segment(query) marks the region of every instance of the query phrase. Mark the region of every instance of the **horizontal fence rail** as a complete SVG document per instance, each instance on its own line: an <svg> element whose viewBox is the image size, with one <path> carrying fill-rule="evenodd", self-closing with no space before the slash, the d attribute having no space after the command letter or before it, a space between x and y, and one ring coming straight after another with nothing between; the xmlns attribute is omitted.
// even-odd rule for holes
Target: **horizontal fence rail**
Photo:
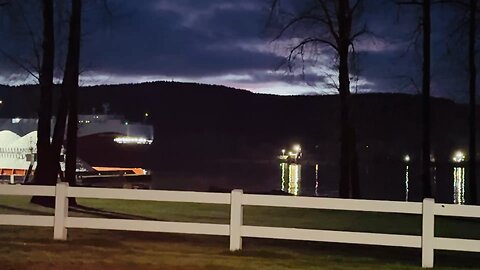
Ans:
<svg viewBox="0 0 480 270"><path fill-rule="evenodd" d="M339 199L311 197L297 197L273 195L261 195L245 194L243 197L243 205L258 206L304 208L316 209L337 210L363 211L374 212L394 213L411 214L422 214L422 203L369 200Z"/></svg>
<svg viewBox="0 0 480 270"><path fill-rule="evenodd" d="M230 204L230 193L224 193L201 192L179 191L146 190L117 189L109 188L98 188L76 187L69 187L67 195L68 197L83 198L112 199L132 200L151 201L176 202L202 203L215 204Z"/></svg>
<svg viewBox="0 0 480 270"><path fill-rule="evenodd" d="M362 200L266 195L243 194L243 190L234 190L230 193L146 190L113 189L78 187L69 187L67 183L60 183L55 186L0 185L0 195L39 196L48 196L55 197L55 211L53 216L0 214L0 225L53 227L55 240L67 240L67 229L74 228L116 230L154 232L196 234L230 236L230 251L242 250L242 237L295 240L373 245L418 248L422 248L422 266L429 268L434 265L434 250L444 250L480 252L480 240L434 237L434 215L459 217L480 218L480 207L435 203L433 199L425 199L423 203L370 200ZM243 225L243 206L285 207L296 208L408 214L422 215L422 235L408 235L362 232L259 226ZM174 222L143 220L73 217L68 216L68 197L83 198L110 199L190 203L222 204L230 206L230 224L218 224L187 222Z"/></svg>

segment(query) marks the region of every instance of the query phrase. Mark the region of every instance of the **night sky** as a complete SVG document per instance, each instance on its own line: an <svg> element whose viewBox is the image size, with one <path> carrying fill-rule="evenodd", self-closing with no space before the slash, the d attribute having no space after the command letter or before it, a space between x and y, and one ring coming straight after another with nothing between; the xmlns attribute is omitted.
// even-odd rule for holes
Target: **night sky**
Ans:
<svg viewBox="0 0 480 270"><path fill-rule="evenodd" d="M336 77L334 57L329 49L321 48L314 54L307 55L303 75L300 62L291 73L283 63L289 49L295 43L295 39L311 33L304 29L297 29L284 35L281 39L273 41L279 30L276 20L268 20L271 0L171 0L107 1L108 9L104 8L103 1L86 1L84 6L81 85L130 83L159 80L196 82L225 85L250 90L254 92L286 95L335 93L330 84ZM415 33L420 15L419 8L412 6L399 6L389 0L365 0L363 15L358 18L359 25L367 24L370 34L361 37L355 45L358 56L359 81L352 86L352 91L365 92L388 92L419 93L421 73L421 38L415 43ZM432 60L432 95L450 98L459 101L467 101L466 45L464 35L466 29L457 18L462 14L451 7L439 5L433 7ZM27 21L33 30L40 25L39 1L27 0L28 5L23 7L28 18L24 20L2 13L0 38L5 41L2 50L29 65L33 62L31 40L24 22ZM0 63L0 83L13 85L34 82L33 77L26 76L22 68L2 55ZM283 0L283 7L293 12L308 1ZM58 18L59 32L67 26ZM58 41L58 48L64 46L65 41ZM38 45L41 39L37 36Z"/></svg>

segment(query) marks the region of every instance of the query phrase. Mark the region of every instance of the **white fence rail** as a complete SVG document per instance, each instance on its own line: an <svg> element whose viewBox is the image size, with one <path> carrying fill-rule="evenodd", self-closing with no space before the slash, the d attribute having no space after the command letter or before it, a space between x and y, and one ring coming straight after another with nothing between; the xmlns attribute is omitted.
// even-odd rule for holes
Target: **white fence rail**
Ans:
<svg viewBox="0 0 480 270"><path fill-rule="evenodd" d="M431 268L434 264L434 250L452 250L459 251L480 252L480 240L434 237L434 215L445 216L480 218L480 206L470 206L443 204L436 204L433 199L425 199L423 203L321 198L242 194L242 190L234 190L230 193L217 193L145 190L111 189L76 187L70 187L65 183L59 183L56 187L48 186L4 185L0 186L0 195L23 195L30 196L34 195L55 197L55 216L21 215L0 214L0 225L37 226L54 227L54 240L67 240L67 228L78 228L158 232L230 236L230 251L242 250L242 237L299 240L374 245L417 248L422 248L422 267ZM422 215L422 236L408 235L306 229L243 225L243 206L257 206L302 208L392 213L415 214ZM197 203L222 204L230 205L230 224L191 223L142 220L72 217L68 216L68 197L154 201L184 202Z"/></svg>

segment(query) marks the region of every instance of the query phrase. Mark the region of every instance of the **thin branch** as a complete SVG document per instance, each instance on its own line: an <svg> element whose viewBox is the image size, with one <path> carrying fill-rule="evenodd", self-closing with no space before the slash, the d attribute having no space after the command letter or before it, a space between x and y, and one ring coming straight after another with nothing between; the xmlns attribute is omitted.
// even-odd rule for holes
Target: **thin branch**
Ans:
<svg viewBox="0 0 480 270"><path fill-rule="evenodd" d="M2 49L0 47L0 54L4 55L6 58L12 62L17 65L28 73L33 77L38 80L39 80L39 77L33 72L25 65L23 64L12 56L7 53Z"/></svg>
<svg viewBox="0 0 480 270"><path fill-rule="evenodd" d="M339 39L339 36L337 32L334 28L334 24L331 16L327 6L324 1L319 0L321 1L319 1L321 7L323 10L326 17L328 27L330 31L330 33L334 38L337 43L338 43Z"/></svg>

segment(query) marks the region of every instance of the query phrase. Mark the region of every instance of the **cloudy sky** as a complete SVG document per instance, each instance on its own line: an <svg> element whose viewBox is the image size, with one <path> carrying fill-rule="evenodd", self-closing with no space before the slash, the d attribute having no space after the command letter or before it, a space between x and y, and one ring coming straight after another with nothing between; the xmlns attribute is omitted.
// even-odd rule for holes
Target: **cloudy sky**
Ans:
<svg viewBox="0 0 480 270"><path fill-rule="evenodd" d="M102 1L90 0L84 5L81 84L85 85L129 83L159 80L195 82L226 85L250 90L254 92L286 95L335 93L331 85L336 80L335 61L332 52L324 48L309 51L305 56L305 66L297 61L292 71L284 63L289 50L300 38L313 33L302 27L286 33L280 40L273 40L280 30L274 20L268 23L270 0L109 0L107 10ZM356 44L358 80L354 85L356 90L362 92L393 92L418 93L421 75L421 39L414 43L419 14L417 7L399 7L389 0L365 0L362 16L358 18L359 26L367 25L370 33L360 38ZM432 94L461 101L466 101L466 50L461 33L466 29L458 21L451 7L435 6L433 12L433 26L432 43L433 47ZM37 0L20 10L29 16L23 18L17 9L15 17L2 12L0 39L5 40L0 61L0 83L7 84L33 83L35 78L27 75L21 65L34 68L35 64L29 31L41 25ZM293 6L310 1L284 0L283 7L288 11L295 12ZM278 12L280 23L290 15ZM62 29L62 19L58 19L58 28ZM60 49L65 42L57 41ZM39 44L40 36L32 42ZM57 61L62 62L60 55Z"/></svg>

